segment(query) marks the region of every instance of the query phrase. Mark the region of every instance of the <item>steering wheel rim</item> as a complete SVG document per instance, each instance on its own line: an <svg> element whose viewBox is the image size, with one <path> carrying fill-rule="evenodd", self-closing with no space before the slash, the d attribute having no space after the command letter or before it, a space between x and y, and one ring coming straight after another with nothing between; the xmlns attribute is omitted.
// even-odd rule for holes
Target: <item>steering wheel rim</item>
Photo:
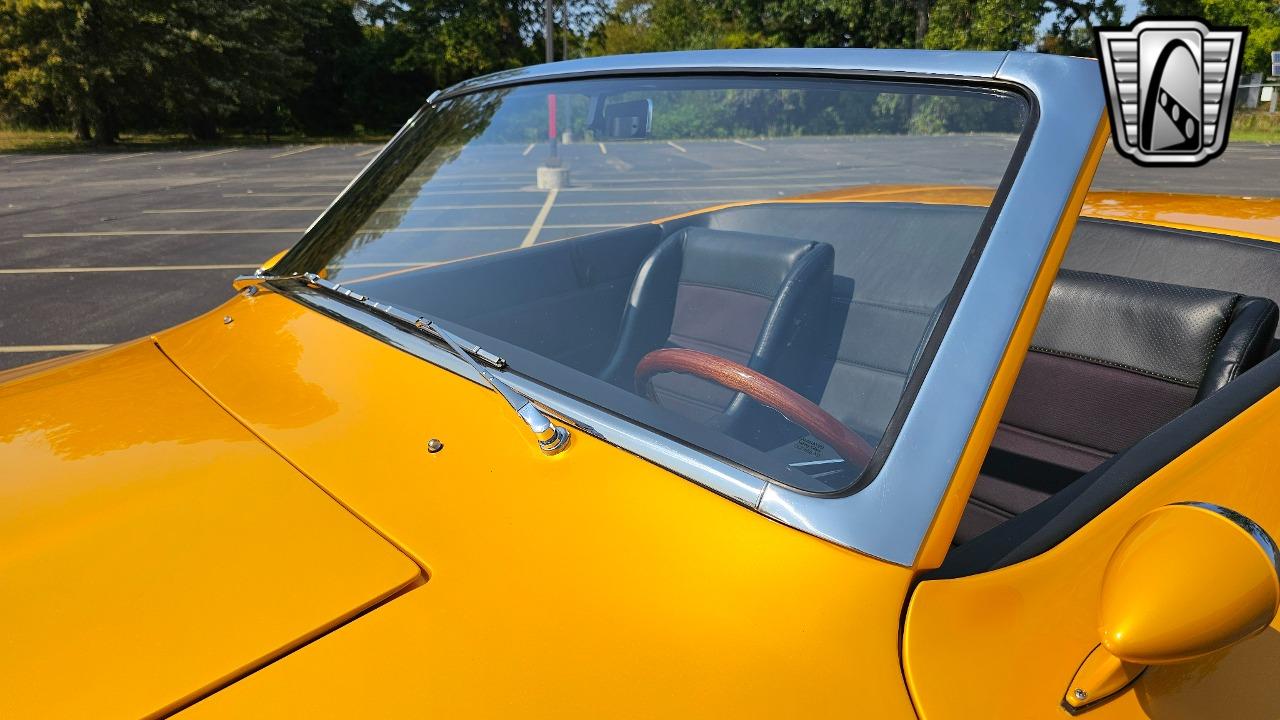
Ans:
<svg viewBox="0 0 1280 720"><path fill-rule="evenodd" d="M870 461L875 450L866 440L811 401L775 380L744 365L713 354L682 348L664 348L649 352L638 363L635 372L636 390L656 402L651 380L655 375L668 372L677 372L692 375L741 393L774 410L828 444L844 460L865 467Z"/></svg>

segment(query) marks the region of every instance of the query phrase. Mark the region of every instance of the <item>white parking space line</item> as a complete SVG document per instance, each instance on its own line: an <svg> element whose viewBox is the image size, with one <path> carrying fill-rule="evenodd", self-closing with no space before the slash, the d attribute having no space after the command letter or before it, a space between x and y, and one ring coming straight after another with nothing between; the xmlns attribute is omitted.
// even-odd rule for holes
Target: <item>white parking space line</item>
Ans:
<svg viewBox="0 0 1280 720"><path fill-rule="evenodd" d="M271 155L268 159L277 159L291 156L319 149L324 146L320 145L314 145L295 149Z"/></svg>
<svg viewBox="0 0 1280 720"><path fill-rule="evenodd" d="M354 157L359 158L367 157L376 153L380 151L384 146L380 145L380 146L373 148L361 151L355 154Z"/></svg>
<svg viewBox="0 0 1280 720"><path fill-rule="evenodd" d="M283 206L274 206L257 208L247 207L199 208L151 209L141 211L145 215L224 213L273 212L302 211L323 211L327 206L299 206L295 207Z"/></svg>
<svg viewBox="0 0 1280 720"><path fill-rule="evenodd" d="M765 147L758 145L745 141L739 139L735 139L732 141L736 144L744 146L758 151L765 152L768 150Z"/></svg>
<svg viewBox="0 0 1280 720"><path fill-rule="evenodd" d="M195 155L185 158L177 158L180 160L196 160L210 158L236 152L237 152L242 148L229 148Z"/></svg>
<svg viewBox="0 0 1280 720"><path fill-rule="evenodd" d="M306 228L259 228L257 229L219 229L197 230L135 230L60 232L30 233L23 234L22 238L66 238L89 237L124 237L147 236L182 235L200 236L205 235L266 234L301 234Z"/></svg>
<svg viewBox="0 0 1280 720"><path fill-rule="evenodd" d="M676 143L668 140L666 144L673 148L682 153L687 153L686 149L680 145Z"/></svg>
<svg viewBox="0 0 1280 720"><path fill-rule="evenodd" d="M246 269L250 270L258 268L261 263L236 264L171 265L159 266L113 266L91 267L56 267L34 268L0 268L0 275L49 274L137 272L172 271L242 270Z"/></svg>
<svg viewBox="0 0 1280 720"><path fill-rule="evenodd" d="M0 353L31 353L54 352L77 352L101 349L110 346L106 344L74 344L70 345L26 345L0 346Z"/></svg>
<svg viewBox="0 0 1280 720"><path fill-rule="evenodd" d="M602 155L607 155L607 149L604 143L601 142L597 144Z"/></svg>
<svg viewBox="0 0 1280 720"><path fill-rule="evenodd" d="M222 193L221 196L225 198L266 197L334 197L338 192L263 192L245 191L237 193Z"/></svg>
<svg viewBox="0 0 1280 720"><path fill-rule="evenodd" d="M113 266L21 268L0 268L0 275L53 274L94 273L124 273L143 272L253 270L261 266L259 261L242 263L226 264L141 266ZM370 269L389 268L418 267L424 264L420 261L412 262L379 262L342 264L343 268L366 268Z"/></svg>
<svg viewBox="0 0 1280 720"><path fill-rule="evenodd" d="M548 191L547 196L541 208L521 243L520 247L527 247L532 245L536 240L543 227L547 217L552 207L559 192L557 188L553 188Z"/></svg>
<svg viewBox="0 0 1280 720"><path fill-rule="evenodd" d="M638 201L564 202L557 203L557 208L580 207L658 206L700 206L715 203L732 202L735 198L714 198L708 199ZM532 203L513 203L508 204L444 205L428 205L379 208L374 213L401 213L411 211L465 210L500 209L522 209L541 208L542 204Z"/></svg>
<svg viewBox="0 0 1280 720"><path fill-rule="evenodd" d="M41 162L48 160L59 159L68 157L72 157L69 155L49 155L47 156L42 156L17 160L16 160L11 164L16 165L27 164Z"/></svg>
<svg viewBox="0 0 1280 720"><path fill-rule="evenodd" d="M256 229L159 230L104 231L29 233L21 237L30 239L47 238L118 237L153 236L198 236L252 234L302 234L305 228L262 228ZM389 233L421 233L528 230L528 225L479 225L477 226L442 226L420 227L367 228L366 231ZM549 229L586 228L611 228L624 226L616 223L571 223L562 225L544 225Z"/></svg>
<svg viewBox="0 0 1280 720"><path fill-rule="evenodd" d="M530 143L523 151L521 154L523 156L527 156L535 147L537 143Z"/></svg>
<svg viewBox="0 0 1280 720"><path fill-rule="evenodd" d="M133 159L150 155L154 155L155 153L151 151L135 153L125 153L97 160L101 163L114 162L121 160Z"/></svg>

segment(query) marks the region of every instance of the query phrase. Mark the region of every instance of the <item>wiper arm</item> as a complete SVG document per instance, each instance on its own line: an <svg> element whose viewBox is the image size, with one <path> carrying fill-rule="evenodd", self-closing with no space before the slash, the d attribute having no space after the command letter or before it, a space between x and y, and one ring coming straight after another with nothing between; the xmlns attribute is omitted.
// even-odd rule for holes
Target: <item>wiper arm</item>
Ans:
<svg viewBox="0 0 1280 720"><path fill-rule="evenodd" d="M265 275L243 276L232 284L238 290L270 281L299 280L309 285L346 298L372 310L440 339L460 358L467 363L497 392L509 403L523 424L532 432L539 447L546 454L557 454L567 447L570 437L568 430L555 424L528 398L484 367L481 362L499 370L507 365L502 358L441 328L435 322L384 303L380 303L310 272L296 275L269 276Z"/></svg>
<svg viewBox="0 0 1280 720"><path fill-rule="evenodd" d="M565 449L569 440L569 433L565 428L555 425L531 400L491 373L471 356L476 355L488 355L502 361L473 343L470 350L464 349L462 340L455 335L441 328L433 322L419 319L420 327L434 334L451 347L456 354L473 367L511 406L536 439L539 447L545 454L556 454Z"/></svg>

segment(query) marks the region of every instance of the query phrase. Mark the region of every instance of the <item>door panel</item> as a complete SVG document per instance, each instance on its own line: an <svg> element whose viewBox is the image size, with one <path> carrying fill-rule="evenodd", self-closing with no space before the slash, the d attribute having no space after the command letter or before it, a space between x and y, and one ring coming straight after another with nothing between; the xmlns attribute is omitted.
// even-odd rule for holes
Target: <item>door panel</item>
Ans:
<svg viewBox="0 0 1280 720"><path fill-rule="evenodd" d="M903 651L905 671L920 714L929 720L978 717L1063 718L1060 702L1078 666L1098 643L1097 606L1102 573L1117 543L1138 518L1152 509L1173 502L1201 499L1245 513L1274 536L1280 533L1280 494L1276 490L1280 460L1273 441L1280 426L1280 393L1274 391L1149 478L1056 547L1029 560L994 571L966 577L922 582L916 589L906 615ZM1186 664L1148 669L1128 690L1082 714L1094 718L1199 718L1221 716L1227 706L1231 717L1276 717L1280 712L1280 687L1273 680L1280 667L1280 623L1222 652Z"/></svg>

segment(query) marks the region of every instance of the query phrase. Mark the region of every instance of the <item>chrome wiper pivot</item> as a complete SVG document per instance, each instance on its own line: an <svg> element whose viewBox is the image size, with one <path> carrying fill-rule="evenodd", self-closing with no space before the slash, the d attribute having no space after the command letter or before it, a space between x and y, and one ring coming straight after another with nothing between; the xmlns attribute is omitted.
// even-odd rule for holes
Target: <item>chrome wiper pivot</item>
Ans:
<svg viewBox="0 0 1280 720"><path fill-rule="evenodd" d="M470 365L490 387L500 394L511 406L523 424L532 432L540 450L550 456L566 449L571 435L566 428L556 425L528 398L486 368L503 369L506 364L503 358L445 330L432 321L410 313L388 304L378 302L313 273L303 273L295 276L261 276L252 279L260 282L275 280L301 280L309 285L343 297L375 312L416 328L439 339L449 346L457 356Z"/></svg>

